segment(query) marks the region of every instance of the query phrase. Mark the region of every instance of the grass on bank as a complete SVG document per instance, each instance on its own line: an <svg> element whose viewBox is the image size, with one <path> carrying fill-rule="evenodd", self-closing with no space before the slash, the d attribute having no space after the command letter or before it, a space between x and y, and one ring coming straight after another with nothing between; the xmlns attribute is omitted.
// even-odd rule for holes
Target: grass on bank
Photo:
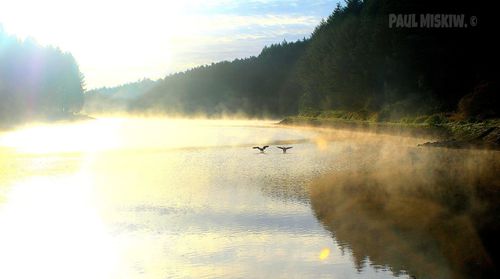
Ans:
<svg viewBox="0 0 500 279"><path fill-rule="evenodd" d="M305 125L322 126L340 128L367 128L382 132L406 132L411 134L422 133L427 135L436 136L441 139L468 140L476 139L489 130L500 127L500 119L487 119L483 120L475 118L469 118L465 119L459 115L448 113L437 113L429 115L422 115L410 117L403 117L396 119L378 112L370 112L366 110L361 110L352 112L348 111L331 111L311 111L303 112L297 116L286 117L281 123L287 125Z"/></svg>

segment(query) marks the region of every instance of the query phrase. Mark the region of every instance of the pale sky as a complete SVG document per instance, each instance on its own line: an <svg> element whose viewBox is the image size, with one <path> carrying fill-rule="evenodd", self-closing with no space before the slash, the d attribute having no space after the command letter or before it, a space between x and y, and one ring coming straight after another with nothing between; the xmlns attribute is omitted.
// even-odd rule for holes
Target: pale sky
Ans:
<svg viewBox="0 0 500 279"><path fill-rule="evenodd" d="M104 86L112 86L145 78L158 79L170 74L208 63L258 55L264 46L285 40L290 41L309 36L322 18L326 18L333 10L338 0L212 0L208 1L196 0L169 1L151 0L130 1L126 0L91 0L81 1L59 0L0 0L0 23L6 32L22 38L31 37L42 45L53 45L73 54L85 76L88 89Z"/></svg>

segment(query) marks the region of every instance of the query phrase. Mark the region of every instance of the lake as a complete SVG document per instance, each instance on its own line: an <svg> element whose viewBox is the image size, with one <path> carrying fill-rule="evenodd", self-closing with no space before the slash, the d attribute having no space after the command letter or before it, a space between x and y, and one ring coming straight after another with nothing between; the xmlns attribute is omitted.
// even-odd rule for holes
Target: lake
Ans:
<svg viewBox="0 0 500 279"><path fill-rule="evenodd" d="M76 123L34 125L0 133L0 278L396 278L459 278L475 274L488 276L496 272L496 241L490 236L497 233L495 216L499 185L497 178L499 152L428 149L416 147L423 139L314 128L295 128L279 126L272 121L228 120L187 120L105 118ZM251 148L256 145L271 145L264 154ZM276 145L294 146L285 155ZM468 183L483 179L478 188Z"/></svg>

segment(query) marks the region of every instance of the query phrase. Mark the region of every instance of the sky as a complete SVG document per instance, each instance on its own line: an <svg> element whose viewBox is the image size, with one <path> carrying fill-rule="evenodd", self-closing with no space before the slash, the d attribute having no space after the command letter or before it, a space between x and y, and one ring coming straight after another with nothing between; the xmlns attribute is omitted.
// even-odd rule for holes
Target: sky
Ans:
<svg viewBox="0 0 500 279"><path fill-rule="evenodd" d="M309 36L320 21L331 13L339 0L221 0L181 0L177 1L145 0L138 1L120 0L91 0L81 1L59 0L0 0L0 23L5 31L22 39L30 37L42 45L51 45L72 53L79 64L85 78L88 89L104 86L113 86L138 80L144 78L156 79L197 66L214 62L258 55L264 46L284 41L293 41Z"/></svg>

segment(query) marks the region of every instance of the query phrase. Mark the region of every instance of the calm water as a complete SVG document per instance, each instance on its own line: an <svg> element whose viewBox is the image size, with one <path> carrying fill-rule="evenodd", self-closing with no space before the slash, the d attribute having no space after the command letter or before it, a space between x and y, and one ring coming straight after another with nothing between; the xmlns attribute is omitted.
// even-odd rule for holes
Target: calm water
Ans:
<svg viewBox="0 0 500 279"><path fill-rule="evenodd" d="M313 191L311 182L332 173L359 169L375 164L381 154L372 153L356 156L360 149L380 150L382 142L392 142L390 146L412 151L418 140L307 129L277 127L270 122L244 121L223 121L102 119L83 123L35 126L0 134L0 278L321 278L407 278L420 268L404 262L399 265L366 249L366 239L376 243L381 238L369 231L341 228L327 216L331 213L335 220L349 220L351 215L344 213L340 216L324 210L323 192ZM294 145L287 155L273 146L263 155L250 147L263 144L283 144ZM358 209L353 206L352 217L364 223ZM375 247L394 249L389 240ZM357 137L355 144L349 137ZM404 253L418 253L411 249Z"/></svg>

